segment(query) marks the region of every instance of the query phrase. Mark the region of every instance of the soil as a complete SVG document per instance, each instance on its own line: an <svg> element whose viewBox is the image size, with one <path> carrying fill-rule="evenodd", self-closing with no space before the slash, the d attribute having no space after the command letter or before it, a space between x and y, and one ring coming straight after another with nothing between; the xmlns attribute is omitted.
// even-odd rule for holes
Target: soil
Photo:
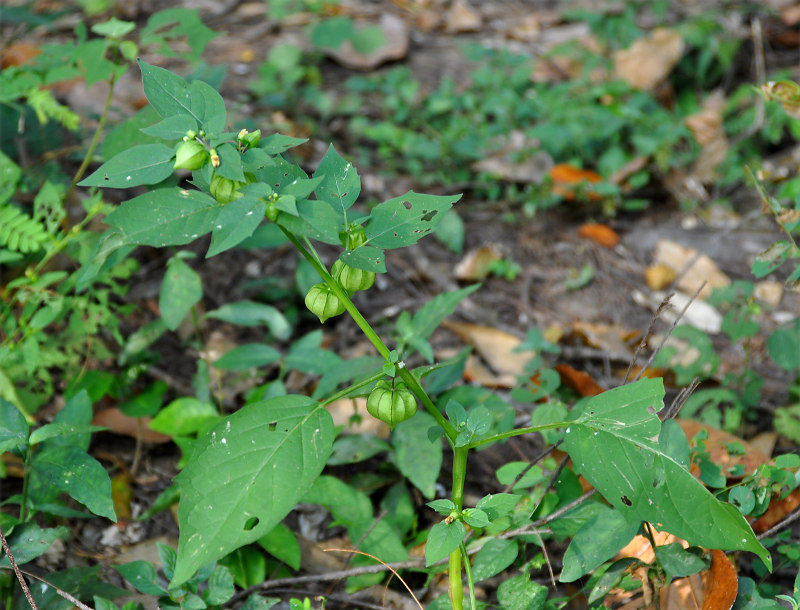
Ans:
<svg viewBox="0 0 800 610"><path fill-rule="evenodd" d="M602 219L621 235L621 243L609 249L577 235L587 215L562 207L529 217L506 201L480 202L468 193L455 207L465 226L465 251L497 243L508 259L520 264L520 274L513 280L490 276L459 308L452 318L490 327L524 338L529 328L560 328L567 336L577 321L644 333L652 321L652 312L633 300L634 291L650 292L643 278L658 240L668 239L708 255L731 280L754 281L749 268L755 255L782 236L772 220L762 214L758 195L743 188L735 197L735 210L722 213L711 205L690 211L682 210L666 189L654 193L649 210ZM248 85L269 48L278 41L301 40L299 28L284 28L263 18L263 2L185 0L169 4L200 8L209 26L228 33L212 41L205 55L210 64L228 66L222 94L238 116L260 120L273 115L249 95ZM551 17L561 2L511 0L471 4L483 17L483 26L476 32L448 33L441 26L426 33L412 26L407 56L377 70L403 64L431 91L445 75L459 81L468 80L470 68L460 49L465 42L536 49L536 45L508 40L504 28L525 14ZM453 277L453 269L462 257L432 238L412 247L387 253L387 273L369 293L359 293L356 303L369 320L381 321L387 328L401 311L413 311L436 294L465 285ZM204 261L204 244L194 245L199 256L192 264L203 276L205 311L254 294L247 284L259 277L292 278L297 261L290 249L231 251ZM103 563L117 554L130 557L128 546L137 541L175 538L178 530L168 511L134 529L111 530L90 521L72 541L68 556L92 555ZM618 386L632 350L578 340L565 344L559 361L589 373L604 387ZM539 439L525 437L477 454L471 464L468 494L477 496L502 490L494 477L496 468L510 459L529 459L542 449ZM161 356L149 375L166 380L176 390L190 388L199 346L181 332L163 337L153 348ZM176 449L168 445L147 445L134 484L135 506L148 507L176 473ZM129 333L152 319L167 253L142 248L141 264L129 297L142 307L127 323ZM746 432L751 435L771 426L770 411L787 401L787 374L770 363L763 347L753 355L755 369L766 378L761 421L749 422ZM368 163L357 166L369 196L382 200L414 188L425 193L432 189L416 184L413 176L388 176L377 159L362 154ZM362 350L364 343L349 320L335 319L323 325L327 346L341 355ZM343 136L334 142L342 155L352 153L347 135L335 121L319 125L308 150L307 169L312 172L327 147L326 135ZM403 6L432 5L442 9L447 3L362 1L345 9L369 21L388 11L407 21L413 21ZM129 465L134 459L135 444L116 434L97 435L95 454ZM206 344L217 336L230 343L258 340L258 335L209 320L200 328ZM118 102L123 114L142 99L140 86L131 71L121 85ZM326 87L334 88L356 72L327 59L320 65ZM728 369L743 365L744 353L718 335L714 340ZM564 287L570 272L589 264L595 271L590 283L574 291ZM797 61L797 49L769 48L766 57L770 69ZM255 378L225 389L224 408L234 410ZM431 337L436 350L462 346L462 342L445 328ZM142 2L121 17L142 21L164 3ZM757 81L745 52L736 65L735 78L743 82ZM70 104L92 106L103 97L93 90L72 92ZM800 294L786 292L776 311L800 312ZM326 608L383 607L378 598L351 605L345 601L330 601ZM309 595L329 591L326 583L307 584ZM765 314L762 329L765 337L778 323ZM337 534L323 523L316 530L318 536ZM292 378L297 392L313 380ZM664 334L671 325L659 320L654 331ZM781 450L796 450L784 439L778 441ZM446 483L450 468L446 463L440 480ZM308 320L300 333L318 328ZM765 20L768 27L781 28L773 19ZM685 5L673 9L678 20ZM291 117L297 125L305 122L303 117ZM180 64L168 63L164 66L179 70Z"/></svg>

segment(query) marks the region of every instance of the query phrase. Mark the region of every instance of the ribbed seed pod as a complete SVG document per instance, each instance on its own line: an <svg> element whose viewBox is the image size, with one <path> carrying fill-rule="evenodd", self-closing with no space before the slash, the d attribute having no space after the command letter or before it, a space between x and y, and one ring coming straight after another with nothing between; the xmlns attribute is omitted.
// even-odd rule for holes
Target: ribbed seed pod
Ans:
<svg viewBox="0 0 800 610"><path fill-rule="evenodd" d="M334 263L331 274L342 286L351 295L357 291L366 290L372 286L375 280L375 273L368 271L351 267L339 260Z"/></svg>
<svg viewBox="0 0 800 610"><path fill-rule="evenodd" d="M396 381L392 384L385 380L380 380L367 398L367 410L374 417L387 424L392 428L401 422L409 419L417 413L417 404L416 399L412 392L408 390L402 381Z"/></svg>
<svg viewBox="0 0 800 610"><path fill-rule="evenodd" d="M343 313L345 309L344 305L327 284L323 283L318 283L311 287L305 298L305 305L310 311L319 317L321 323L323 323L329 318Z"/></svg>

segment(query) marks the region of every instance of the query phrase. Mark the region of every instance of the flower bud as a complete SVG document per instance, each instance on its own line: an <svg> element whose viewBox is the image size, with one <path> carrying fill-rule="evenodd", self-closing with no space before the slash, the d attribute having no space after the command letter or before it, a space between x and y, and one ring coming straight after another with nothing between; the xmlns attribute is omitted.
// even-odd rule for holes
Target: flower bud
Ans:
<svg viewBox="0 0 800 610"><path fill-rule="evenodd" d="M241 185L237 182L219 175L214 175L211 181L209 189L212 196L220 203L228 203L243 196L237 191Z"/></svg>

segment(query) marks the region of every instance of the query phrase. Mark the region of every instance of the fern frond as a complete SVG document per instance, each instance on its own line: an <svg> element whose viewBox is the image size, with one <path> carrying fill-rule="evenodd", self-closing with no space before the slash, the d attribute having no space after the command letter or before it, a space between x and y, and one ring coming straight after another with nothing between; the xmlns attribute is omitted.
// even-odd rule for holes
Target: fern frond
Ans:
<svg viewBox="0 0 800 610"><path fill-rule="evenodd" d="M0 246L4 246L10 250L25 253L37 252L48 237L46 229L38 222L14 206L6 205L0 207Z"/></svg>

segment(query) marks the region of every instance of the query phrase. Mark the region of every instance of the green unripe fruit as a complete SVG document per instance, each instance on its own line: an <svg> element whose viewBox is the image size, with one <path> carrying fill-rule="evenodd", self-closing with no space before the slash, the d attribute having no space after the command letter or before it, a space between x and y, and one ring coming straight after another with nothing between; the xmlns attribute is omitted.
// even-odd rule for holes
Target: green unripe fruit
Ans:
<svg viewBox="0 0 800 610"><path fill-rule="evenodd" d="M324 323L328 318L336 316L344 312L345 308L344 304L326 283L320 283L312 286L305 298L305 304L307 308L319 318L321 323Z"/></svg>
<svg viewBox="0 0 800 610"><path fill-rule="evenodd" d="M228 203L243 196L238 191L239 186L242 186L238 182L215 174L211 181L209 188L211 194L219 203Z"/></svg>
<svg viewBox="0 0 800 610"><path fill-rule="evenodd" d="M339 260L334 263L331 274L351 295L356 292L369 289L374 283L376 273L351 267Z"/></svg>
<svg viewBox="0 0 800 610"><path fill-rule="evenodd" d="M417 403L415 398L402 381L395 381L393 385L385 380L379 380L367 399L367 410L373 416L393 428L399 423L409 419L417 413Z"/></svg>
<svg viewBox="0 0 800 610"><path fill-rule="evenodd" d="M204 146L195 140L189 140L180 145L177 151L174 165L174 169L183 169L193 171L200 169L205 164L209 157L209 153Z"/></svg>
<svg viewBox="0 0 800 610"><path fill-rule="evenodd" d="M261 133L261 129L251 132L243 128L238 134L237 139L244 144L247 149L257 147L260 142Z"/></svg>
<svg viewBox="0 0 800 610"><path fill-rule="evenodd" d="M274 223L277 219L280 211L278 209L275 204L273 200L267 200L266 204L265 217Z"/></svg>
<svg viewBox="0 0 800 610"><path fill-rule="evenodd" d="M351 250L355 249L365 244L367 240L365 229L361 224L354 222L348 225L347 230L339 234L342 245L345 248Z"/></svg>

